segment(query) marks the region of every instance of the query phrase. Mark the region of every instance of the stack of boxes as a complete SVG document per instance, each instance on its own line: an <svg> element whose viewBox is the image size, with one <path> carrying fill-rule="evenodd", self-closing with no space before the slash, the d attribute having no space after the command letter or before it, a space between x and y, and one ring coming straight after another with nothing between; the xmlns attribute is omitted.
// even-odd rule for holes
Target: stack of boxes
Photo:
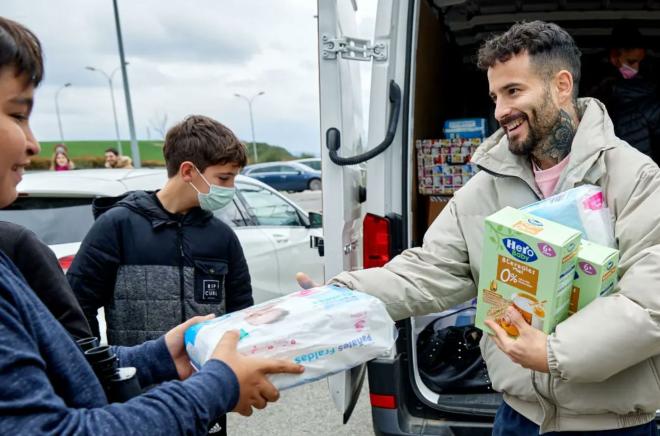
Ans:
<svg viewBox="0 0 660 436"><path fill-rule="evenodd" d="M477 171L476 165L470 163L471 157L486 135L486 120L479 118L470 119L446 120L443 131L447 139L425 139L416 141L418 173L418 188L420 194L429 195L451 195L465 184Z"/></svg>
<svg viewBox="0 0 660 436"><path fill-rule="evenodd" d="M581 239L581 232L558 223L540 218L511 207L507 207L486 218L475 326L490 332L484 321L491 318L512 336L518 336L518 329L507 321L506 310L512 305L531 326L550 334L556 325L600 296L606 296L613 292L617 285L618 250L592 243Z"/></svg>

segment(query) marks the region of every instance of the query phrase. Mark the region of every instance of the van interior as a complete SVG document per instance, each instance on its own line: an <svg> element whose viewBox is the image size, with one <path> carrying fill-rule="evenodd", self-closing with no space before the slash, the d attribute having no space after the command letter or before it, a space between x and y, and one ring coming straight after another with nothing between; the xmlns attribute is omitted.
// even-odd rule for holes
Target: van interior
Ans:
<svg viewBox="0 0 660 436"><path fill-rule="evenodd" d="M486 118L492 134L498 127L493 117L494 106L488 95L488 86L485 73L476 67L476 54L480 45L489 35L507 30L514 22L540 19L557 23L573 36L582 52L582 75L580 95L587 96L589 86L597 80L603 65L607 64L612 31L615 26L623 22L638 28L646 43L647 53L641 70L649 80L657 81L658 50L653 47L660 47L660 1L620 1L610 0L588 1L550 0L533 1L511 0L469 1L451 0L421 0L420 4L417 40L413 42L413 57L415 61L413 75L413 135L410 148L415 160L414 140L443 138L442 128L444 120L458 118ZM419 332L438 315L411 318L411 358L410 373L414 388L427 405L446 413L491 419L502 398L496 393L445 395L432 391L419 377L415 344ZM410 182L413 208L412 245L420 245L425 232L446 201L419 194L417 190L417 173L413 171ZM417 169L416 161L411 168Z"/></svg>

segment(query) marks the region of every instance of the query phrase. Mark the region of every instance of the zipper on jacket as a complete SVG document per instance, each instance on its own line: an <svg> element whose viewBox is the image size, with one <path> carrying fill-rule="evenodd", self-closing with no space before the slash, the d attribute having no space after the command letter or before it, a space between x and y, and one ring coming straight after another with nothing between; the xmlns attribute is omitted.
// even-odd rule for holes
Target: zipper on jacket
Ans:
<svg viewBox="0 0 660 436"><path fill-rule="evenodd" d="M177 237L177 241L179 249L180 255L179 263L180 285L180 293L181 315L181 323L186 322L185 307L185 291L184 268L184 261L185 261L183 245L182 228L183 224L180 222L178 222Z"/></svg>

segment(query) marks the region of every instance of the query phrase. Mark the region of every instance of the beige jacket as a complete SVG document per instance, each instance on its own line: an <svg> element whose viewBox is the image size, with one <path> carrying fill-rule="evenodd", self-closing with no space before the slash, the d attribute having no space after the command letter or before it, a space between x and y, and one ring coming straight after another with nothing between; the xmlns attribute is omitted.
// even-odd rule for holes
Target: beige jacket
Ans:
<svg viewBox="0 0 660 436"><path fill-rule="evenodd" d="M131 169L133 168L132 164L132 160L130 157L126 156L118 156L118 158L115 164L113 165L107 162L105 162L105 167L108 168L116 168Z"/></svg>
<svg viewBox="0 0 660 436"><path fill-rule="evenodd" d="M481 346L494 388L504 394L505 401L517 411L541 426L541 431L580 431L622 428L649 422L660 407L660 171L652 160L615 136L612 123L603 105L595 99L580 99L578 105L582 117L572 147L569 164L560 177L556 193L587 183L599 185L603 190L615 221L615 233L621 254L619 290L615 294L598 299L559 325L548 341L549 374L527 370L514 363L485 334ZM383 267L341 274L332 280L350 288L367 292L383 300L393 318L398 319L441 311L476 296L480 267L484 218L505 206L521 207L539 199L541 194L536 186L528 159L509 153L505 134L500 130L484 142L472 159L482 170L457 193L426 233L423 246L407 250Z"/></svg>

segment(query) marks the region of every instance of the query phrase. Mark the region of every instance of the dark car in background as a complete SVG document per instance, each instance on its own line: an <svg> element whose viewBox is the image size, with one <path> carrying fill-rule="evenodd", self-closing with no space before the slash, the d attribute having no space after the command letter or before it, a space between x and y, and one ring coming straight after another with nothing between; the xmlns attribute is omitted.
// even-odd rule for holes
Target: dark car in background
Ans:
<svg viewBox="0 0 660 436"><path fill-rule="evenodd" d="M278 190L288 191L321 190L321 172L310 167L297 162L270 162L251 165L247 166L243 169L242 174L256 179Z"/></svg>

